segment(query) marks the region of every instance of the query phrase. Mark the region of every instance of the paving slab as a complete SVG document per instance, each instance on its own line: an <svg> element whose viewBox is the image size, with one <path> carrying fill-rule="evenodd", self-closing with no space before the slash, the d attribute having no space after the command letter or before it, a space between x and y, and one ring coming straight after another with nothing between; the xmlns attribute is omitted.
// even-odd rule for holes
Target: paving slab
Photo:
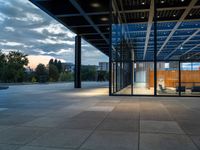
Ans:
<svg viewBox="0 0 200 150"><path fill-rule="evenodd" d="M74 129L85 129L92 130L96 128L100 123L103 119L99 118L88 118L78 119L72 118L70 119L69 119L60 124L59 128Z"/></svg>
<svg viewBox="0 0 200 150"><path fill-rule="evenodd" d="M192 120L194 121L190 120L180 120L182 121L177 121L179 125L183 130L186 134L193 135L200 135L200 120L194 120L196 121Z"/></svg>
<svg viewBox="0 0 200 150"><path fill-rule="evenodd" d="M89 111L98 111L109 112L113 110L114 108L114 106L92 106L94 107L90 107L86 110Z"/></svg>
<svg viewBox="0 0 200 150"><path fill-rule="evenodd" d="M82 145L81 150L138 150L138 133L134 132L121 132L101 131L97 131Z"/></svg>
<svg viewBox="0 0 200 150"><path fill-rule="evenodd" d="M198 150L196 146L193 143L190 138L185 135L167 134L159 134L145 133L141 133L140 136L140 150Z"/></svg>
<svg viewBox="0 0 200 150"><path fill-rule="evenodd" d="M63 117L41 117L36 119L35 119L29 122L22 124L22 126L42 127L56 127L60 125L61 123L65 121Z"/></svg>
<svg viewBox="0 0 200 150"><path fill-rule="evenodd" d="M200 136L191 136L192 141L196 144L196 145L200 150Z"/></svg>
<svg viewBox="0 0 200 150"><path fill-rule="evenodd" d="M83 119L86 118L84 119L89 118L95 118L104 119L108 113L109 112L101 111L84 111L82 112L77 115L71 118L76 119Z"/></svg>
<svg viewBox="0 0 200 150"><path fill-rule="evenodd" d="M32 116L20 116L16 115L12 114L14 115L5 116L1 116L0 119L0 125L2 125L11 126L24 124L24 123L35 119L38 117Z"/></svg>
<svg viewBox="0 0 200 150"><path fill-rule="evenodd" d="M36 139L27 145L33 146L50 147L68 148L75 148L79 147L86 138L90 135L91 131L89 130L84 130L62 129L54 129L54 130L47 133Z"/></svg>
<svg viewBox="0 0 200 150"><path fill-rule="evenodd" d="M182 129L181 129L177 123L178 122L172 121L153 121L141 120L140 123L140 131L143 132L148 132L152 133L150 132L157 133L168 133L181 134L185 134Z"/></svg>
<svg viewBox="0 0 200 150"><path fill-rule="evenodd" d="M17 148L21 147L18 145L13 145L5 144L0 144L0 150L17 150Z"/></svg>
<svg viewBox="0 0 200 150"><path fill-rule="evenodd" d="M4 126L0 125L0 132L11 127L13 126Z"/></svg>
<svg viewBox="0 0 200 150"><path fill-rule="evenodd" d="M111 119L121 119L130 120L128 119L132 120L135 119L133 120L138 120L139 118L139 113L136 113L128 111L113 111L109 113L107 117Z"/></svg>
<svg viewBox="0 0 200 150"><path fill-rule="evenodd" d="M9 109L7 108L1 108L0 106L0 112L3 111L5 111Z"/></svg>
<svg viewBox="0 0 200 150"><path fill-rule="evenodd" d="M134 132L138 132L139 128L139 121L137 120L130 120L120 119L122 120L118 119L110 119L108 118L104 120L97 129L98 130L104 130L115 131Z"/></svg>
<svg viewBox="0 0 200 150"><path fill-rule="evenodd" d="M40 136L46 132L47 132L47 130L43 128L34 128L30 127L32 128L26 127L11 127L13 128L9 128L4 130L0 132L0 143L5 144L25 144Z"/></svg>
<svg viewBox="0 0 200 150"><path fill-rule="evenodd" d="M16 150L73 150L71 149L65 149L67 148L63 149L59 148L45 147L41 147L31 146L23 146L20 148Z"/></svg>
<svg viewBox="0 0 200 150"><path fill-rule="evenodd" d="M111 106L115 107L119 101L112 101L110 102L106 100L105 102L99 102L94 105L97 106Z"/></svg>
<svg viewBox="0 0 200 150"><path fill-rule="evenodd" d="M140 112L140 116L141 120L147 120L162 121L172 121L173 119L168 112L161 110L163 111L155 110L157 111L153 110L149 110L147 111L142 111Z"/></svg>

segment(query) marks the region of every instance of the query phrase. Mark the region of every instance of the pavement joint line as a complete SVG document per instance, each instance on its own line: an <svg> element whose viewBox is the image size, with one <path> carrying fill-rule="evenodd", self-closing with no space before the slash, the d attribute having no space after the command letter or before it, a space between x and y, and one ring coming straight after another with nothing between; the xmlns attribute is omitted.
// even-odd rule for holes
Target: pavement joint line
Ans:
<svg viewBox="0 0 200 150"><path fill-rule="evenodd" d="M190 136L189 137L194 145L196 146L198 150L200 150L200 146L198 146Z"/></svg>
<svg viewBox="0 0 200 150"><path fill-rule="evenodd" d="M161 134L174 135L187 135L184 131L184 133L177 134L179 133L174 133L160 132L155 132L151 131L153 132L141 132L141 134L149 134L147 133L154 134Z"/></svg>
<svg viewBox="0 0 200 150"><path fill-rule="evenodd" d="M177 121L177 119L173 117L173 116L170 112L170 114L172 118L172 120L176 121L176 122L183 131L185 134L190 140L198 150L200 150L200 148L193 140L190 136L192 135L186 134L188 133L184 130L185 129L181 127ZM165 107L167 110L168 111L169 111L166 107L165 105Z"/></svg>
<svg viewBox="0 0 200 150"><path fill-rule="evenodd" d="M80 149L83 145L92 135L101 124L105 121L108 116L112 111L110 112L108 112L104 119L101 121L100 122L92 131L85 140L81 143L77 149L77 150L81 150Z"/></svg>
<svg viewBox="0 0 200 150"><path fill-rule="evenodd" d="M188 138L189 138L194 145L198 150L200 150L200 147L195 143L191 137L192 135L191 134L187 134L187 133L180 125L180 127ZM193 136L195 136L194 134ZM196 134L196 136L197 136L197 135Z"/></svg>
<svg viewBox="0 0 200 150"><path fill-rule="evenodd" d="M29 146L28 144L32 142L38 138L42 137L43 135L47 134L49 131L45 131L43 134L40 135L25 143L25 144L23 144L23 146ZM32 146L30 145L30 146Z"/></svg>

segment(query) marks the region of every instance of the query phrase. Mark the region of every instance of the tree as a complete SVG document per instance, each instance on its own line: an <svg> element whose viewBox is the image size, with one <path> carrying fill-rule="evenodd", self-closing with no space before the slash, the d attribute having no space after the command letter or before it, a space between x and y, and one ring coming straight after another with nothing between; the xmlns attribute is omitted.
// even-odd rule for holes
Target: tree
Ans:
<svg viewBox="0 0 200 150"><path fill-rule="evenodd" d="M81 69L81 79L84 81L95 81L97 76L97 73L96 66L84 65L86 66L82 66Z"/></svg>
<svg viewBox="0 0 200 150"><path fill-rule="evenodd" d="M35 71L36 73L37 80L42 83L42 82L46 82L48 77L48 73L46 68L44 64L38 64Z"/></svg>
<svg viewBox="0 0 200 150"><path fill-rule="evenodd" d="M74 79L74 74L70 72L61 72L60 74L59 81L73 81Z"/></svg>
<svg viewBox="0 0 200 150"><path fill-rule="evenodd" d="M28 60L27 55L24 54L18 51L10 51L8 55L0 54L1 60L0 60L2 64L1 67L1 80L3 80L5 82L22 82L24 79L24 74L25 70L24 66L27 66L29 61Z"/></svg>
<svg viewBox="0 0 200 150"><path fill-rule="evenodd" d="M56 58L54 61L54 65L57 67L58 62Z"/></svg>
<svg viewBox="0 0 200 150"><path fill-rule="evenodd" d="M49 75L50 81L58 81L59 76L59 72L56 66L52 64L50 64L49 67Z"/></svg>
<svg viewBox="0 0 200 150"><path fill-rule="evenodd" d="M0 82L2 80L5 69L5 67L7 60L6 62L6 58L5 54L3 54L0 50Z"/></svg>
<svg viewBox="0 0 200 150"><path fill-rule="evenodd" d="M50 66L50 64L54 64L54 63L53 59L50 59L49 64Z"/></svg>
<svg viewBox="0 0 200 150"><path fill-rule="evenodd" d="M62 64L60 60L59 60L57 64L57 67L60 74L62 70Z"/></svg>

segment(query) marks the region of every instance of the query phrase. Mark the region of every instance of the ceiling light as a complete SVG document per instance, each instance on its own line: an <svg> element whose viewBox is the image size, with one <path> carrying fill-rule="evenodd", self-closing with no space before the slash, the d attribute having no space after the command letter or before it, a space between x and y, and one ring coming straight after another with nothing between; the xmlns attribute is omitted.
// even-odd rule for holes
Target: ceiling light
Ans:
<svg viewBox="0 0 200 150"><path fill-rule="evenodd" d="M143 5L146 3L144 2L140 3Z"/></svg>
<svg viewBox="0 0 200 150"><path fill-rule="evenodd" d="M104 21L108 21L108 18L106 17L102 17L101 20Z"/></svg>
<svg viewBox="0 0 200 150"><path fill-rule="evenodd" d="M165 1L163 0L161 1L162 5Z"/></svg>
<svg viewBox="0 0 200 150"><path fill-rule="evenodd" d="M176 17L175 13L173 16L174 17Z"/></svg>
<svg viewBox="0 0 200 150"><path fill-rule="evenodd" d="M141 19L144 19L144 16L142 16Z"/></svg>
<svg viewBox="0 0 200 150"><path fill-rule="evenodd" d="M157 16L157 18L160 18L160 16Z"/></svg>
<svg viewBox="0 0 200 150"><path fill-rule="evenodd" d="M181 0L181 2L184 2L184 0Z"/></svg>
<svg viewBox="0 0 200 150"><path fill-rule="evenodd" d="M180 49L182 50L183 49L182 45Z"/></svg>
<svg viewBox="0 0 200 150"><path fill-rule="evenodd" d="M192 16L191 12L189 15Z"/></svg>
<svg viewBox="0 0 200 150"><path fill-rule="evenodd" d="M92 3L91 6L96 8L101 6L100 5L99 3L98 3Z"/></svg>

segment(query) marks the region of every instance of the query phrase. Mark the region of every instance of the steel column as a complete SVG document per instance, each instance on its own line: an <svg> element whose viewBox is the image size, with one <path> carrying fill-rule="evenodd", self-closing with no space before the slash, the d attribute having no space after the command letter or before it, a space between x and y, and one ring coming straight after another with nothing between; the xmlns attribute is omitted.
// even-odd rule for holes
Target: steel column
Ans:
<svg viewBox="0 0 200 150"><path fill-rule="evenodd" d="M110 0L109 5L109 94L111 97L111 94L115 92L114 89L114 84L115 80L114 82L114 76L113 78L114 74L114 65L112 65L112 0ZM113 73L113 77L112 75Z"/></svg>
<svg viewBox="0 0 200 150"><path fill-rule="evenodd" d="M154 96L158 95L157 94L157 8L156 1L154 1Z"/></svg>
<svg viewBox="0 0 200 150"><path fill-rule="evenodd" d="M81 88L81 36L79 35L78 34L75 38L75 67L74 78L75 76L74 81L74 88Z"/></svg>

